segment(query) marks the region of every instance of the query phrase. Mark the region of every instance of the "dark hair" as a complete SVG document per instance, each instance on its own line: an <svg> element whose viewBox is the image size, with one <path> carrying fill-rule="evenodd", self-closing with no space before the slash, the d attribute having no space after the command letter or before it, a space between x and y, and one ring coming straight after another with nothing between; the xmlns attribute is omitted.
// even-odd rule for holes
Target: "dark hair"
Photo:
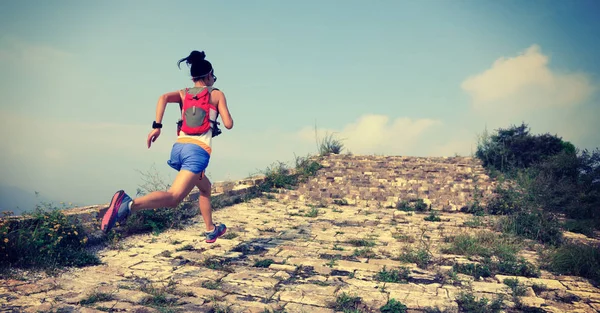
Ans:
<svg viewBox="0 0 600 313"><path fill-rule="evenodd" d="M190 74L195 82L203 78L213 70L212 65L209 61L205 60L206 55L205 55L204 51L199 51L193 50L188 57L183 58L179 60L177 64L180 69L180 63L184 61L190 66Z"/></svg>

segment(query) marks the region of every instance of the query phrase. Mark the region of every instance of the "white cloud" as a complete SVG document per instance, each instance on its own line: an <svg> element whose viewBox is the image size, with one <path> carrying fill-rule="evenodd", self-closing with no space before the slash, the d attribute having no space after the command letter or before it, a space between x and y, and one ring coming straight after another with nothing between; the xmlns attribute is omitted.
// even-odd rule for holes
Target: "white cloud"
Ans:
<svg viewBox="0 0 600 313"><path fill-rule="evenodd" d="M592 103L598 87L586 73L574 71L558 71L550 68L550 57L542 53L541 48L537 45L533 45L516 56L498 58L489 69L469 77L462 82L461 87L471 98L473 110L469 114L480 123L485 123L489 131L523 123L529 126L532 133L536 134L545 133L555 134L579 146L589 147L597 144L600 120L597 103Z"/></svg>
<svg viewBox="0 0 600 313"><path fill-rule="evenodd" d="M18 38L10 36L4 36L0 38L0 60L3 60L11 62L22 62L43 64L49 62L54 62L58 60L65 60L73 55L72 53L44 44L26 42Z"/></svg>
<svg viewBox="0 0 600 313"><path fill-rule="evenodd" d="M163 133L157 142L148 151L145 141L149 131L148 126L98 123L92 124L31 117L2 110L0 116L2 150L0 148L0 183L22 187L30 187L69 201L77 202L90 201L101 201L116 188L126 188L135 192L135 188L142 180L135 170L147 170L151 163L166 163L174 134ZM166 167L158 167L168 180L172 179L167 174L174 174ZM22 128L26 124L35 125L35 128Z"/></svg>
<svg viewBox="0 0 600 313"><path fill-rule="evenodd" d="M587 75L583 73L560 73L549 68L549 62L550 58L542 53L539 45L532 45L519 55L512 57L502 57L493 62L491 67L483 72L469 77L461 83L461 88L471 96L473 107L479 111L495 112L499 110L514 111L526 111L531 109L571 107L580 104L588 99L596 89L591 83Z"/></svg>
<svg viewBox="0 0 600 313"><path fill-rule="evenodd" d="M412 119L404 117L400 117L390 122L390 116L382 115L367 114L362 116L355 122L348 124L342 129L338 131L330 129L322 129L318 130L318 138L322 139L331 134L336 138L341 140L345 147L354 154L371 154L375 153L392 154L401 154L405 155L415 151L415 144L421 139L425 132L431 129L435 126L441 125L441 121L430 119ZM299 131L298 136L305 142L309 142L316 143L314 127L307 127Z"/></svg>

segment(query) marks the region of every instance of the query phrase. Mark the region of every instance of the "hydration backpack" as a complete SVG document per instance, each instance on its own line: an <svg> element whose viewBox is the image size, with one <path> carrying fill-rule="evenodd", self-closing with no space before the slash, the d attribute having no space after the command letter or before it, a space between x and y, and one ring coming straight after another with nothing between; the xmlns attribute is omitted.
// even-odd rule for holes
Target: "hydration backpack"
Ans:
<svg viewBox="0 0 600 313"><path fill-rule="evenodd" d="M217 125L220 123L210 120L210 111L211 109L218 113L217 108L210 103L210 95L211 91L217 88L206 87L196 95L189 93L189 88L185 88L185 96L180 107L182 116L180 121L178 123L178 129L177 134L180 130L189 135L200 135L205 133L212 129L212 137L218 136L221 132Z"/></svg>

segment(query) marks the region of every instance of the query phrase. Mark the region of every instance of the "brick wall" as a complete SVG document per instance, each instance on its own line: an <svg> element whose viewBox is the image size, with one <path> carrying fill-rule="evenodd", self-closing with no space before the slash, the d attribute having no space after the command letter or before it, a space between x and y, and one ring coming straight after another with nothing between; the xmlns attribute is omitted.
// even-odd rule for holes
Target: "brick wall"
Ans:
<svg viewBox="0 0 600 313"><path fill-rule="evenodd" d="M366 206L396 206L399 201L421 198L434 209L447 210L456 210L467 204L473 199L476 188L482 196L486 197L492 194L494 183L485 173L478 159L467 157L416 157L331 155L319 162L325 167L319 171L317 175L294 190L282 192L276 196L281 199L294 200L298 199L318 202L331 203L336 199L344 199L350 204Z"/></svg>

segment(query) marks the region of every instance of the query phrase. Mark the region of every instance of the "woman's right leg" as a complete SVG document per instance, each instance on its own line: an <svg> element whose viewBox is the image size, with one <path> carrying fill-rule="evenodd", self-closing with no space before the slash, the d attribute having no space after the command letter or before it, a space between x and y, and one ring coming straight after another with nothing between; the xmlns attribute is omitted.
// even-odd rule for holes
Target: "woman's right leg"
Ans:
<svg viewBox="0 0 600 313"><path fill-rule="evenodd" d="M206 231L205 233L206 237L205 241L208 243L214 243L217 239L219 237L225 234L227 229L226 225L220 222L218 226L214 224L212 218L212 212L210 196L211 196L211 184L209 179L205 176L196 182L196 185L199 189L200 194L199 197L199 206L201 214L205 223Z"/></svg>
<svg viewBox="0 0 600 313"><path fill-rule="evenodd" d="M189 170L181 169L177 175L173 183L168 191L156 191L135 199L133 201L131 208L131 212L135 212L146 209L150 209L166 207L174 208L189 194L200 178L202 174L195 174Z"/></svg>
<svg viewBox="0 0 600 313"><path fill-rule="evenodd" d="M199 205L199 209L205 224L206 230L208 232L213 230L214 226L212 218L212 211L210 198L211 194L211 184L209 179L205 175L195 183L199 190L199 200L198 198Z"/></svg>
<svg viewBox="0 0 600 313"><path fill-rule="evenodd" d="M117 221L121 221L127 218L131 213L146 209L153 209L167 207L174 208L187 196L201 176L201 173L195 174L193 172L183 169L181 169L175 179L168 191L156 191L136 199L132 199L122 190L118 191L113 197L109 206L102 220L101 228L106 234L110 231Z"/></svg>

